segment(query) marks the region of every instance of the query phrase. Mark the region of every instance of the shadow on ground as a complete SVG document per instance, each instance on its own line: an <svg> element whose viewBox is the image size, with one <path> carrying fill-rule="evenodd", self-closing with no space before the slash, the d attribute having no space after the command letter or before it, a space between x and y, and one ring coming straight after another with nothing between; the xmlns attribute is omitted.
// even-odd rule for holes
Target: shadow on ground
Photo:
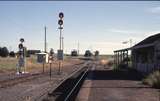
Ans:
<svg viewBox="0 0 160 101"><path fill-rule="evenodd" d="M97 70L89 71L87 79L90 80L132 80L139 81L143 79L144 77L142 74L134 70L129 70L125 69L127 70L117 70L119 71L111 70Z"/></svg>

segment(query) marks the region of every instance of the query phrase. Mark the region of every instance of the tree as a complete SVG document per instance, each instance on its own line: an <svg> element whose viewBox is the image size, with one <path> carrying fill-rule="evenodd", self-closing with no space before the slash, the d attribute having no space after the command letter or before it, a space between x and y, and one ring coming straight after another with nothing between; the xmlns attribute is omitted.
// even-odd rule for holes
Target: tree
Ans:
<svg viewBox="0 0 160 101"><path fill-rule="evenodd" d="M71 53L71 56L78 56L78 52L75 50L74 49Z"/></svg>
<svg viewBox="0 0 160 101"><path fill-rule="evenodd" d="M0 57L2 53L2 48L0 46Z"/></svg>
<svg viewBox="0 0 160 101"><path fill-rule="evenodd" d="M85 57L89 57L93 55L92 54L90 50L86 50L84 55Z"/></svg>
<svg viewBox="0 0 160 101"><path fill-rule="evenodd" d="M51 48L50 53L52 56L54 53L54 52L53 48Z"/></svg>
<svg viewBox="0 0 160 101"><path fill-rule="evenodd" d="M3 57L7 57L9 55L9 51L8 51L7 47L3 47L1 50L1 56Z"/></svg>
<svg viewBox="0 0 160 101"><path fill-rule="evenodd" d="M95 52L95 56L99 56L99 51L96 50Z"/></svg>
<svg viewBox="0 0 160 101"><path fill-rule="evenodd" d="M13 51L12 50L9 54L10 57L15 57L15 52Z"/></svg>

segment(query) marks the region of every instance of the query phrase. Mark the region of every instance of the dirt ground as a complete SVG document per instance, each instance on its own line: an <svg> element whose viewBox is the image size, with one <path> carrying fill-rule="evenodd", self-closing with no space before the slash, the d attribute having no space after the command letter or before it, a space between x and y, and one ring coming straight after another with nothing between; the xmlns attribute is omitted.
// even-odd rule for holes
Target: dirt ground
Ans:
<svg viewBox="0 0 160 101"><path fill-rule="evenodd" d="M141 83L141 79L142 79L141 75L136 73L137 72L130 72L126 71L114 72L111 68L102 66L103 65L96 65L92 67L92 71L90 72L81 89L77 97L76 101L160 101L160 89L155 89Z"/></svg>
<svg viewBox="0 0 160 101"><path fill-rule="evenodd" d="M58 73L58 62L54 62L52 66L52 75L50 79L49 72L49 65L46 65L45 68L45 73L42 73L42 67L30 69L28 74L18 75L14 74L16 73L15 71L5 72L0 73L0 101L36 101L34 100L40 101L38 100L41 95L42 97L44 93L45 94L50 90L61 82L61 80L62 80L77 69L83 64L83 60L73 59L69 58L71 59L66 59L63 63L63 68L61 68L61 72L62 71L60 75L56 73Z"/></svg>

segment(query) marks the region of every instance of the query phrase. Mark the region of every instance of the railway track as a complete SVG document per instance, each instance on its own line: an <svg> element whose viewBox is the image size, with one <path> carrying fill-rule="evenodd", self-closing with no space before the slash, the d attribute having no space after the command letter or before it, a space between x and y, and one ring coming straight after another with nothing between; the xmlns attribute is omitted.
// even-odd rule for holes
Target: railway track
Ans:
<svg viewBox="0 0 160 101"><path fill-rule="evenodd" d="M0 88L4 88L16 85L16 84L26 82L24 81L28 81L34 79L38 77L40 77L45 74L47 73L42 73L44 74L40 73L36 73L34 74L27 74L24 76L16 77L18 78L9 79L1 81L0 82Z"/></svg>
<svg viewBox="0 0 160 101"><path fill-rule="evenodd" d="M90 68L90 64L88 61L87 65L83 65L85 66L81 68L70 75L59 84L58 86L48 93L48 95L43 98L42 101L74 101L76 99L76 95L77 95L80 89L82 84L83 84L83 82L85 79Z"/></svg>

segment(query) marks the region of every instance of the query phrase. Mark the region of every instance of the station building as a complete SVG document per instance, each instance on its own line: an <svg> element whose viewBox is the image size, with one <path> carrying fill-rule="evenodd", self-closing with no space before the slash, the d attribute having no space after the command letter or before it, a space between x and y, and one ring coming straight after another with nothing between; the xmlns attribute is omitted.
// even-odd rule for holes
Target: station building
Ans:
<svg viewBox="0 0 160 101"><path fill-rule="evenodd" d="M116 58L114 58L116 66L117 68L119 64L122 64L124 59L126 59L127 56L128 58L128 51L131 51L131 61L132 67L141 72L149 73L156 70L160 70L160 33L153 35L143 40L137 44L129 48L125 49L118 50L114 51L114 57ZM127 64L128 66L128 61Z"/></svg>

